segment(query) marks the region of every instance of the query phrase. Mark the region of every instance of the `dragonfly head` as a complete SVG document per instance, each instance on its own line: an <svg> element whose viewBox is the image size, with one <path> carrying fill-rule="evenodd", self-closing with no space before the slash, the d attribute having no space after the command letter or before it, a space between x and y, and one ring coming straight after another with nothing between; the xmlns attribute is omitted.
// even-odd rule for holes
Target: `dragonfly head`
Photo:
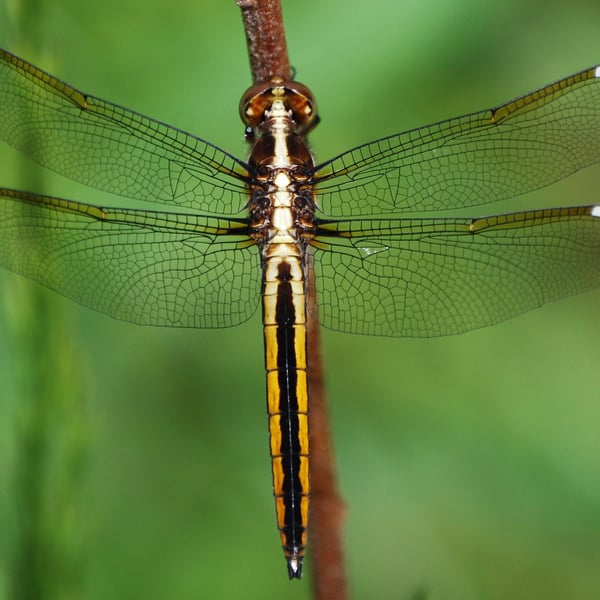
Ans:
<svg viewBox="0 0 600 600"><path fill-rule="evenodd" d="M265 120L274 102L278 100L282 101L289 112L295 127L295 133L305 136L319 123L316 103L310 90L305 86L295 81L285 80L280 77L273 77L270 81L254 85L247 90L240 101L240 116L246 127L247 136L253 134Z"/></svg>

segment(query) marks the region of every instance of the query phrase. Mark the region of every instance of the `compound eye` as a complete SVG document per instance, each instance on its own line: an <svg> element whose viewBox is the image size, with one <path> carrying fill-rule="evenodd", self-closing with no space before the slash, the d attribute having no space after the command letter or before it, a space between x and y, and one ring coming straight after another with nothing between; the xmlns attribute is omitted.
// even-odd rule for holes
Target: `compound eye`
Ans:
<svg viewBox="0 0 600 600"><path fill-rule="evenodd" d="M255 128L260 124L262 118L270 103L270 95L271 83L261 83L253 86L248 89L241 98L239 107L240 117L245 125Z"/></svg>
<svg viewBox="0 0 600 600"><path fill-rule="evenodd" d="M241 115L243 122L247 124L246 131L251 130L259 124L262 115L257 112L252 104L248 104L245 108L243 114Z"/></svg>
<svg viewBox="0 0 600 600"><path fill-rule="evenodd" d="M271 81L254 85L245 92L240 102L240 116L245 125L255 129L261 124L267 111L271 110L274 101L280 99L291 113L299 131L307 132L318 123L318 118L314 99L309 89L302 84L294 81L286 81L279 77L274 77Z"/></svg>

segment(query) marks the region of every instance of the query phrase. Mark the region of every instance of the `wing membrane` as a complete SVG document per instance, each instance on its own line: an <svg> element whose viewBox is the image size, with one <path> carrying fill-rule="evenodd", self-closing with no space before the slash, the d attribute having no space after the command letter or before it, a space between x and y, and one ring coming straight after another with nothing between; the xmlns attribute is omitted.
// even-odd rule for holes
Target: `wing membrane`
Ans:
<svg viewBox="0 0 600 600"><path fill-rule="evenodd" d="M346 217L455 209L490 203L516 196L550 184L600 159L600 67L585 70L496 108L475 113L384 138L351 150L318 167L315 179L317 183L317 200L324 213L331 217Z"/></svg>
<svg viewBox="0 0 600 600"><path fill-rule="evenodd" d="M8 52L0 49L0 138L45 167L74 180L97 189L133 199L196 209L207 213L229 215L240 213L247 201L243 178L248 174L243 163L202 139L119 106L83 93Z"/></svg>
<svg viewBox="0 0 600 600"><path fill-rule="evenodd" d="M260 254L246 234L246 225L240 220L148 211L106 208L66 200L0 188L0 263L11 270L29 277L82 304L118 319L145 325L212 328L234 326L246 320L256 311L260 296Z"/></svg>
<svg viewBox="0 0 600 600"><path fill-rule="evenodd" d="M478 219L421 219L345 221L322 223L320 236L315 240L315 267L320 320L324 326L342 332L388 336L429 337L457 334L494 324L550 302L600 286L600 207L585 206L514 213Z"/></svg>

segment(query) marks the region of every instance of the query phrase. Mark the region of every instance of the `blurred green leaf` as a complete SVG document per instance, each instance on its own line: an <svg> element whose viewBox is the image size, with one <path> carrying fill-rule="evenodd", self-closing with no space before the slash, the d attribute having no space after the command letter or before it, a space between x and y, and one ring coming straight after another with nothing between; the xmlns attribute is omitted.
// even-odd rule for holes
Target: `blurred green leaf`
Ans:
<svg viewBox="0 0 600 600"><path fill-rule="evenodd" d="M325 333L325 360L343 492L349 507L347 540L350 578L355 598L396 598L589 600L599 590L600 526L599 345L598 292L549 306L496 327L455 338L413 342ZM268 455L261 331L258 318L234 330L176 331L140 328L108 319L60 299L88 359L75 355L71 370L89 373L91 445L86 465L85 522L89 545L85 586L88 598L310 598L310 562L303 582L288 583L274 523ZM596 2L510 2L502 4L380 1L348 7L347 1L283 3L291 58L301 81L309 85L319 101L322 122L311 140L319 160L382 135L491 106L600 61L597 30L600 7ZM236 106L250 80L240 18L234 2L107 2L96 4L60 0L45 8L43 34L48 53L38 64L79 88L198 134L240 157L246 152ZM536 206L597 202L597 168L519 201ZM11 410L19 359L3 332L0 345L0 424ZM45 185L51 193L94 201L101 195L48 175ZM0 585L7 580L9 544L1 541ZM3 298L11 298L18 277L2 273ZM0 524L8 524L15 509L5 498L0 505ZM0 467L6 473L14 447L2 441ZM2 162L1 184L16 185L16 174ZM0 24L0 45L14 50L7 26ZM0 331L13 318L9 310Z"/></svg>

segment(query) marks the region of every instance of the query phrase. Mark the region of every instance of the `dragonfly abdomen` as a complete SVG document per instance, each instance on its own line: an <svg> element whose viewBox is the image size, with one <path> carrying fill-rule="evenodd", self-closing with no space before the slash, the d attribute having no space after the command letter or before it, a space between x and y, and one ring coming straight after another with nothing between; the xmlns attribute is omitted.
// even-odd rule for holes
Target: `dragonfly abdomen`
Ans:
<svg viewBox="0 0 600 600"><path fill-rule="evenodd" d="M267 261L264 272L263 312L267 382L267 398L274 493L276 505L277 521L290 578L300 578L308 522L309 484L308 402L306 360L306 329L304 275L300 256L271 256Z"/></svg>

